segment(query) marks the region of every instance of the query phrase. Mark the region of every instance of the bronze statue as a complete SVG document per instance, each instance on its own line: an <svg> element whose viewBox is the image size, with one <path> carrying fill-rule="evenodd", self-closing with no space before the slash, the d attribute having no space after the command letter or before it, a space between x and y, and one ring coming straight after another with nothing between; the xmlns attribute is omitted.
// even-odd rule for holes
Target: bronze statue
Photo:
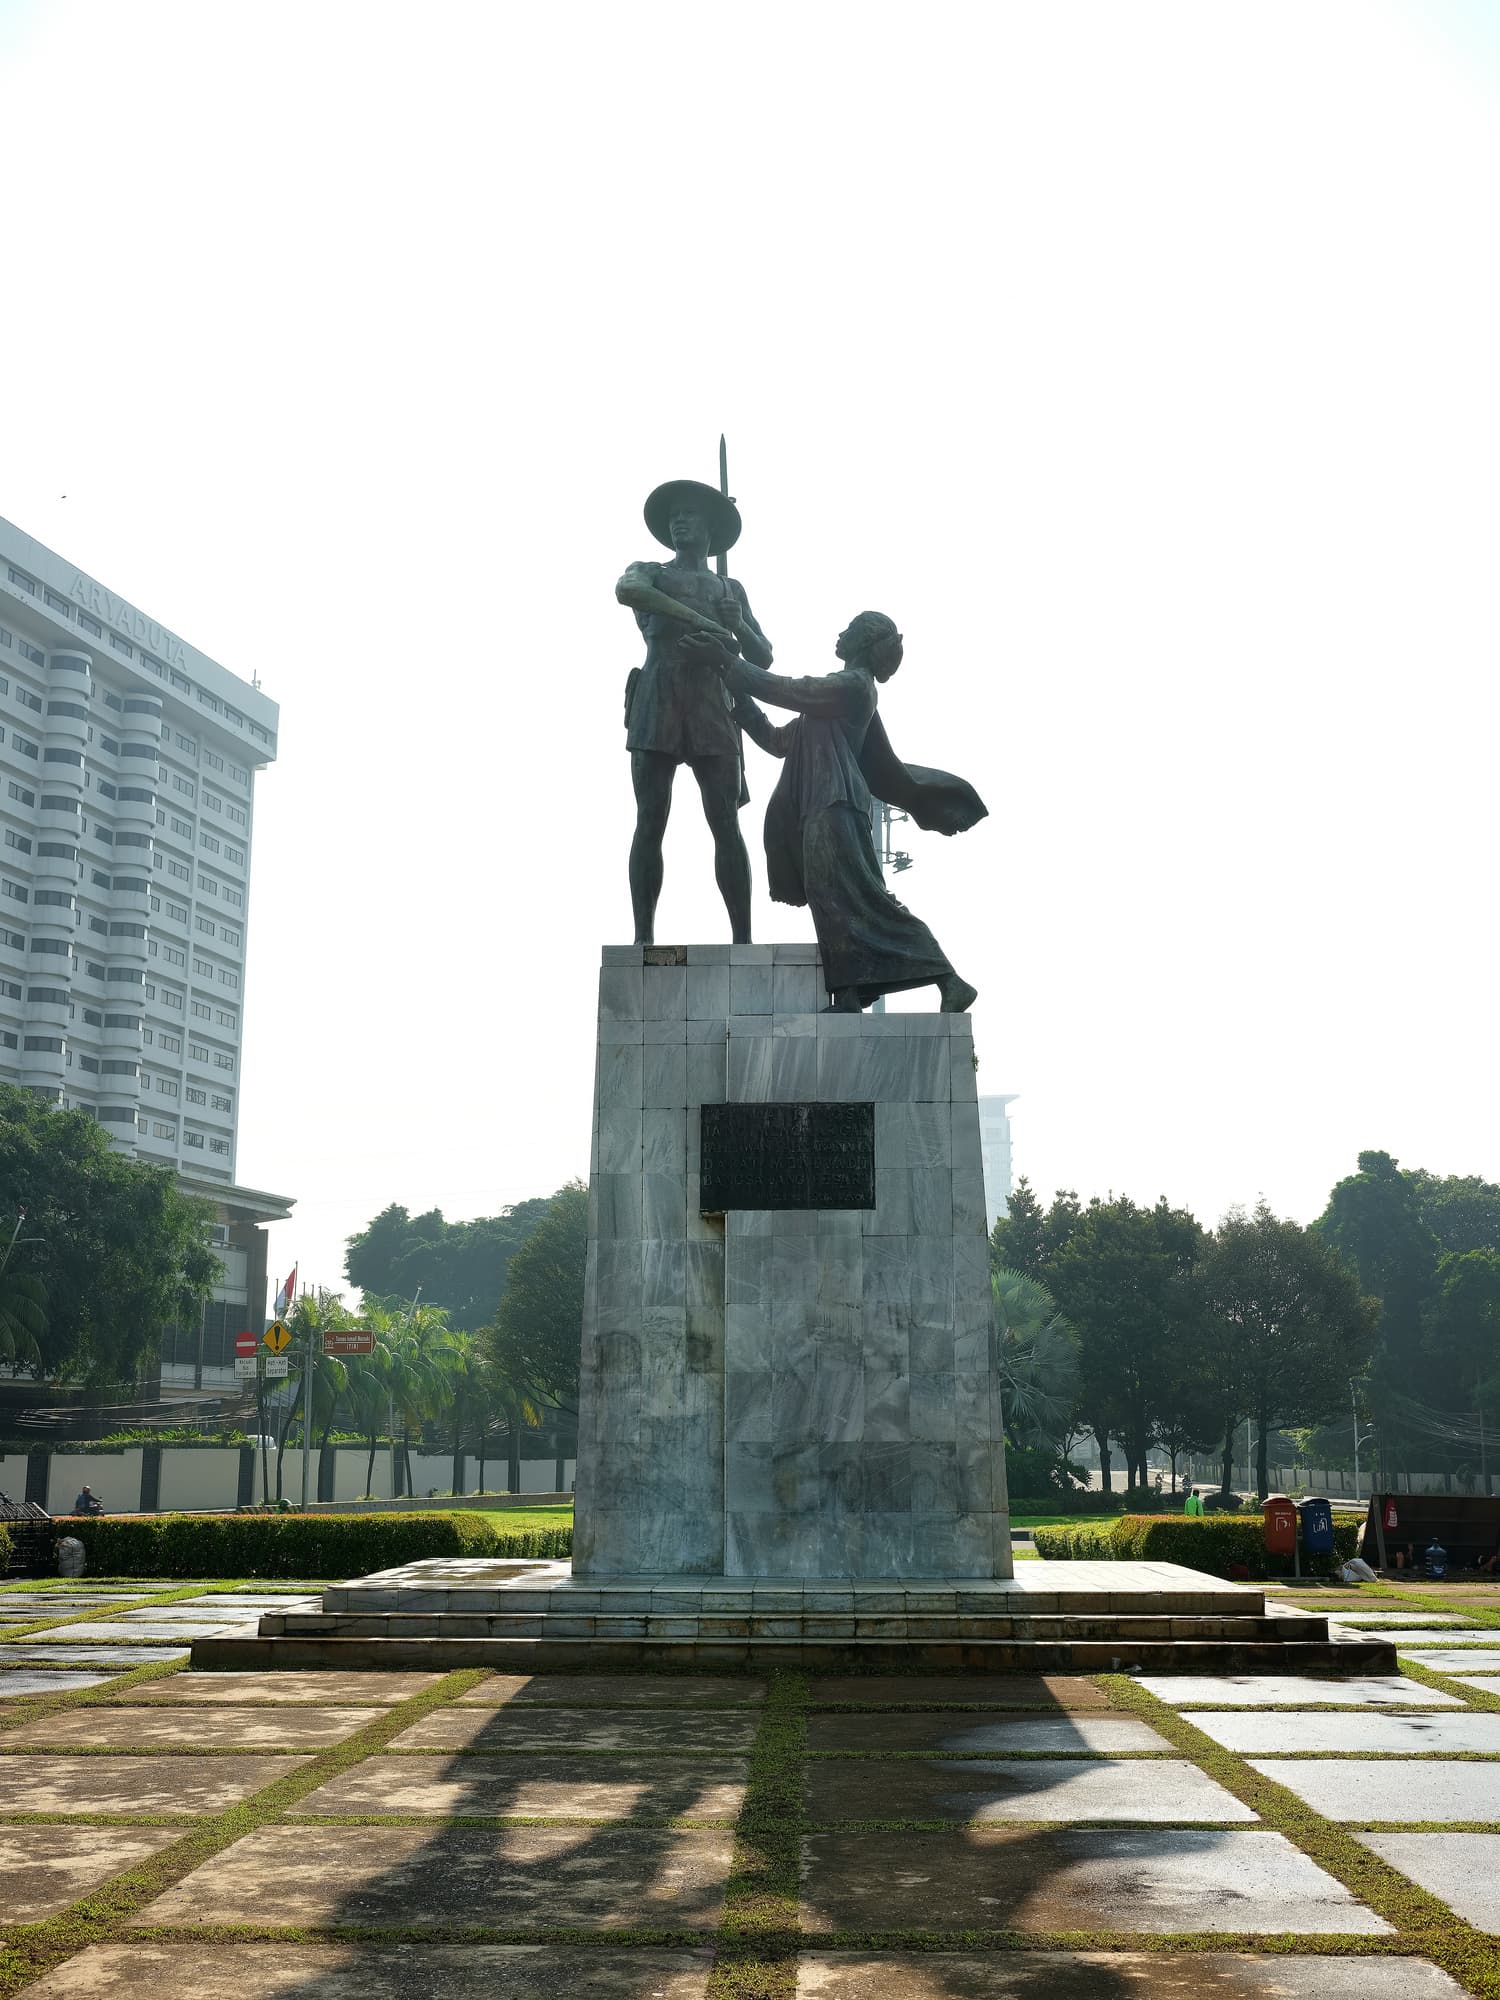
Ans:
<svg viewBox="0 0 1500 2000"><path fill-rule="evenodd" d="M877 685L893 676L903 657L902 635L884 614L863 611L839 636L835 650L843 669L826 676L795 678L772 674L736 654L734 645L703 631L682 642L689 658L716 666L740 699L736 712L753 741L786 761L767 810L764 833L771 898L811 909L833 1010L858 1012L884 994L937 983L944 1012L965 1012L978 993L954 971L929 929L888 892L875 848L871 820L872 796L907 812L919 826L951 835L975 825L988 811L976 791L960 777L899 762L877 714ZM746 696L798 711L798 721L774 726Z"/></svg>
<svg viewBox="0 0 1500 2000"><path fill-rule="evenodd" d="M651 944L663 873L662 847L678 765L691 765L715 845L715 872L736 943L750 941L751 868L737 818L745 798L742 748L735 703L715 667L720 656L743 655L758 668L769 667L773 652L751 612L741 584L709 568L707 559L731 548L742 530L738 511L727 495L697 481L677 480L658 487L645 502L645 522L655 538L674 551L670 561L632 563L615 587L618 601L632 609L647 645L645 662L627 680L625 718L638 816L629 867L636 942ZM688 648L695 632L714 648L706 655Z"/></svg>

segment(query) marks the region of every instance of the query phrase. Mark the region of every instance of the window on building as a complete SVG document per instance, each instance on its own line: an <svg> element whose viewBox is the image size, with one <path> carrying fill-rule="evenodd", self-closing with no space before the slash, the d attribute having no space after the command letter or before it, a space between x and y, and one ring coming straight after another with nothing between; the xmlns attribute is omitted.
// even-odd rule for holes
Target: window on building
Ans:
<svg viewBox="0 0 1500 2000"><path fill-rule="evenodd" d="M176 1080L162 1076L158 1076L155 1081L155 1087L159 1093L169 1097L177 1097L179 1093L179 1086Z"/></svg>
<svg viewBox="0 0 1500 2000"><path fill-rule="evenodd" d="M227 1139L219 1138L210 1138L209 1149L219 1155L228 1155L230 1151L230 1144Z"/></svg>
<svg viewBox="0 0 1500 2000"><path fill-rule="evenodd" d="M39 747L36 743L12 730L12 744L23 755L35 759L39 757Z"/></svg>
<svg viewBox="0 0 1500 2000"><path fill-rule="evenodd" d="M232 1030L237 1028L237 1015L231 1010L217 1009L215 1018L218 1024Z"/></svg>
<svg viewBox="0 0 1500 2000"><path fill-rule="evenodd" d="M173 832L184 838L191 840L193 832L192 824L173 815L170 822Z"/></svg>
<svg viewBox="0 0 1500 2000"><path fill-rule="evenodd" d="M30 943L30 949L34 954L67 956L71 954L71 945L69 941L33 937Z"/></svg>
<svg viewBox="0 0 1500 2000"><path fill-rule="evenodd" d="M159 1037L159 1045L168 1052L175 1053L180 1053L182 1045L180 1036L164 1033Z"/></svg>
<svg viewBox="0 0 1500 2000"><path fill-rule="evenodd" d="M184 1092L186 1101L194 1104L203 1105L207 1103L207 1093L197 1086L187 1085Z"/></svg>
<svg viewBox="0 0 1500 2000"><path fill-rule="evenodd" d="M35 807L35 794L30 790L17 784L13 781L8 781L8 794L10 798L19 802L28 807Z"/></svg>
<svg viewBox="0 0 1500 2000"><path fill-rule="evenodd" d="M191 1004L191 1012L195 1017L208 1020L211 1014L211 1007L206 1003L195 1000Z"/></svg>
<svg viewBox="0 0 1500 2000"><path fill-rule="evenodd" d="M240 983L238 973L230 970L221 968L218 973L219 982L232 991L237 991Z"/></svg>
<svg viewBox="0 0 1500 2000"><path fill-rule="evenodd" d="M200 832L199 839L200 847L214 853L220 852L220 843L217 838L206 832Z"/></svg>
<svg viewBox="0 0 1500 2000"><path fill-rule="evenodd" d="M244 898L242 892L226 884L222 888L222 894L226 902L237 907L243 907Z"/></svg>
<svg viewBox="0 0 1500 2000"><path fill-rule="evenodd" d="M182 994L163 989L162 1004L176 1011L183 1011L184 1002Z"/></svg>
<svg viewBox="0 0 1500 2000"><path fill-rule="evenodd" d="M195 919L195 928L211 937L215 935L216 927L213 918L200 915Z"/></svg>
<svg viewBox="0 0 1500 2000"><path fill-rule="evenodd" d="M162 956L168 964L179 966L186 965L186 955L184 951L172 945L163 943L161 948Z"/></svg>
<svg viewBox="0 0 1500 2000"><path fill-rule="evenodd" d="M16 932L0 925L0 946L19 952L24 952L26 943L24 934Z"/></svg>
<svg viewBox="0 0 1500 2000"><path fill-rule="evenodd" d="M99 1073L100 1065L98 1059L85 1054L80 1053L78 1059L80 1070L91 1073Z"/></svg>
<svg viewBox="0 0 1500 2000"><path fill-rule="evenodd" d="M185 1145L189 1148L203 1150L205 1145L205 1135L199 1132L187 1131L185 1135Z"/></svg>
<svg viewBox="0 0 1500 2000"><path fill-rule="evenodd" d="M224 1071L233 1072L235 1065L235 1061L233 1056L225 1053L216 1051L213 1058L215 1066Z"/></svg>
<svg viewBox="0 0 1500 2000"><path fill-rule="evenodd" d="M209 1062L210 1050L207 1045L189 1041L189 1054L192 1059L205 1063Z"/></svg>
<svg viewBox="0 0 1500 2000"><path fill-rule="evenodd" d="M5 844L19 852L28 853L32 852L32 843L30 838L15 832L8 828L5 833Z"/></svg>
<svg viewBox="0 0 1500 2000"><path fill-rule="evenodd" d="M204 893L217 896L219 892L219 885L215 879L200 872L198 879L199 890Z"/></svg>
<svg viewBox="0 0 1500 2000"><path fill-rule="evenodd" d="M25 1051L43 1052L62 1054L64 1050L64 1043L60 1038L32 1035L24 1037L23 1046Z"/></svg>
<svg viewBox="0 0 1500 2000"><path fill-rule="evenodd" d="M208 808L215 811L223 811L223 799L205 789L202 802Z"/></svg>
<svg viewBox="0 0 1500 2000"><path fill-rule="evenodd" d="M29 891L25 886L4 878L0 883L0 893L20 903L26 903L29 899Z"/></svg>
<svg viewBox="0 0 1500 2000"><path fill-rule="evenodd" d="M190 883L192 876L192 871L189 866L175 860L169 860L167 864L167 872L175 878Z"/></svg>
<svg viewBox="0 0 1500 2000"><path fill-rule="evenodd" d="M211 1098L211 1105L215 1110L226 1113L232 1113L233 1107L233 1101L231 1097L220 1094L213 1094Z"/></svg>
<svg viewBox="0 0 1500 2000"><path fill-rule="evenodd" d="M44 703L38 695L18 683L14 692L17 701L23 706L36 713L44 713Z"/></svg>
<svg viewBox="0 0 1500 2000"><path fill-rule="evenodd" d="M4 979L0 979L0 996L17 1000L22 999L22 988L18 983Z"/></svg>
<svg viewBox="0 0 1500 2000"><path fill-rule="evenodd" d="M193 962L194 973L211 979L215 969L212 962L195 956Z"/></svg>
<svg viewBox="0 0 1500 2000"><path fill-rule="evenodd" d="M71 910L73 906L73 898L70 892L42 889L37 889L34 895L34 902L39 905L67 908Z"/></svg>
<svg viewBox="0 0 1500 2000"><path fill-rule="evenodd" d="M163 1140L174 1140L176 1136L176 1127L160 1121L153 1121L152 1130L154 1136Z"/></svg>

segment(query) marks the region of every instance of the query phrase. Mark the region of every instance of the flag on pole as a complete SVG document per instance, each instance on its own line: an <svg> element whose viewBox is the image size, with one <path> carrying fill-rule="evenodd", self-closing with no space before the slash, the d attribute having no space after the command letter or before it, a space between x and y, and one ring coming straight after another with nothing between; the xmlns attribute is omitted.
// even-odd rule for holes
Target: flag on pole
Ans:
<svg viewBox="0 0 1500 2000"><path fill-rule="evenodd" d="M289 1309L294 1295L297 1271L295 1263L283 1286L276 1296L274 1315L279 1318Z"/></svg>

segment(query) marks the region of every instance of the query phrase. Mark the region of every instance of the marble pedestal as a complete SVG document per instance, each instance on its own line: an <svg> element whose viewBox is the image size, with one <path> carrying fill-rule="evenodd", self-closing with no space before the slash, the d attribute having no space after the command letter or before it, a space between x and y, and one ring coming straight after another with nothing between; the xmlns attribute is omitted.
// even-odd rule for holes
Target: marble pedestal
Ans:
<svg viewBox="0 0 1500 2000"><path fill-rule="evenodd" d="M920 1013L829 1015L814 945L606 947L601 971L588 1260L582 1351L574 1568L578 1577L1007 1578L1011 1563L971 1022L967 1017ZM701 1107L723 1104L869 1104L875 1133L873 1204L863 1208L700 1210Z"/></svg>

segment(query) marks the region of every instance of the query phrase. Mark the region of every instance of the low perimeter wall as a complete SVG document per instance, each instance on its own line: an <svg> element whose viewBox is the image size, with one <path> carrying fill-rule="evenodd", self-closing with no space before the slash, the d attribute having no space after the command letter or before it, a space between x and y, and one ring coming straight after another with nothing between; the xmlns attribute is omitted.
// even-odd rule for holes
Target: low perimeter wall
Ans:
<svg viewBox="0 0 1500 2000"><path fill-rule="evenodd" d="M33 1499L54 1515L70 1513L80 1489L88 1484L109 1513L219 1511L263 1501L262 1456L254 1447L165 1445L103 1448L92 1451L0 1453L0 1491L16 1500ZM311 1454L310 1497L333 1504L392 1500L390 1449L378 1450L371 1473L368 1447L336 1446ZM412 1500L454 1491L467 1497L493 1496L498 1504L508 1496L506 1460L487 1459L482 1490L477 1456L468 1455L460 1463L460 1479L455 1489L453 1456L411 1453ZM570 1496L576 1467L573 1459L522 1459L516 1498ZM302 1463L300 1451L287 1450L282 1468L281 1492L294 1503L301 1499ZM269 1497L277 1497L276 1453L268 1453Z"/></svg>

